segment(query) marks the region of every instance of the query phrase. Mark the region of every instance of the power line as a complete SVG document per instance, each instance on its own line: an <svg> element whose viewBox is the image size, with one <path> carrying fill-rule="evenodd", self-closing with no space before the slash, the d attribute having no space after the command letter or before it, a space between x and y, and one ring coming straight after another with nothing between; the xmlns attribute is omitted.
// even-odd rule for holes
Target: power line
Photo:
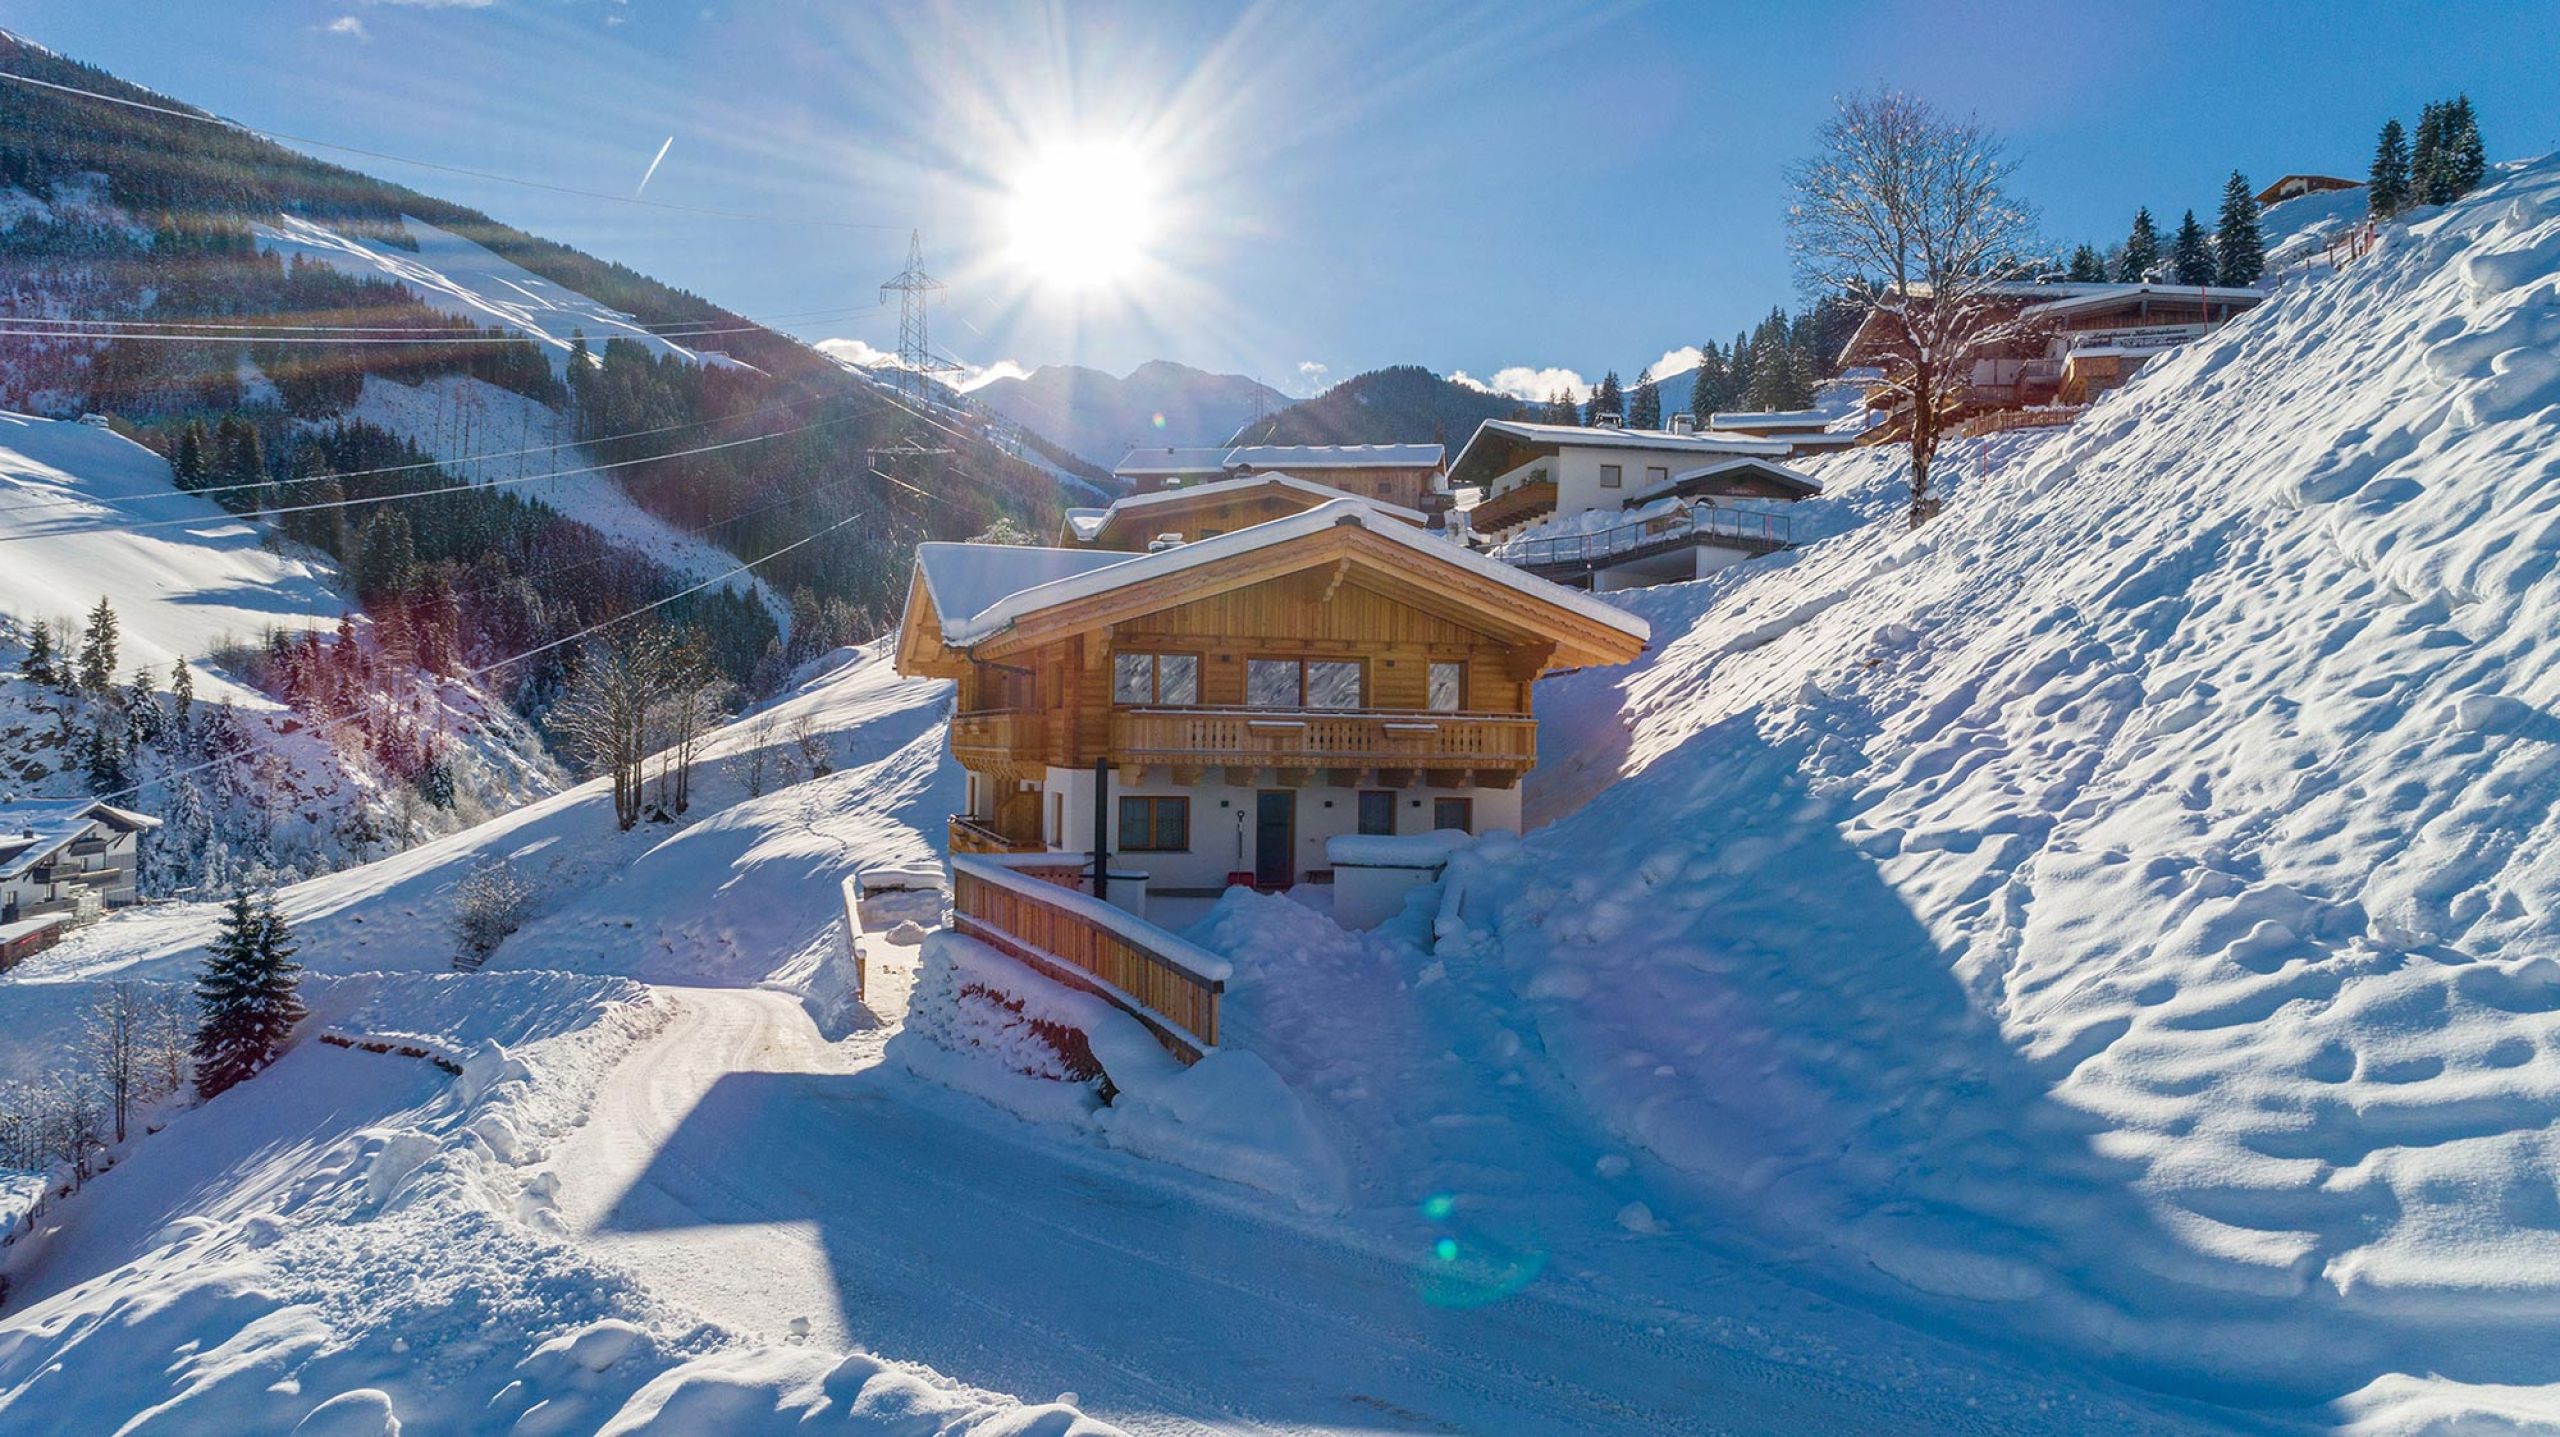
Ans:
<svg viewBox="0 0 2560 1437"><path fill-rule="evenodd" d="M74 337L110 338L137 337L132 331L206 331L219 341L286 342L259 336L309 334L323 341L338 335L414 338L421 342L489 341L479 330L489 328L464 319L472 328L460 329L419 324L341 325L305 324L246 320L230 321L94 318L0 314L0 324L66 327L107 327L92 335L87 328L67 330ZM787 320L851 316L879 310L879 302L758 317L739 316L739 325L712 327L672 324L656 327L635 317L624 317L646 335L663 339L699 338L744 333L775 333L770 324ZM591 316L600 324L618 322L611 316ZM605 340L630 337L609 332L599 336ZM506 336L531 343L530 335Z"/></svg>
<svg viewBox="0 0 2560 1437"><path fill-rule="evenodd" d="M846 230L894 232L900 225L826 220L699 207L571 187L421 159L262 128L208 114L140 101L0 70L0 80L93 99L138 110L242 133L273 141L312 146L337 152L551 192L662 210L759 222Z"/></svg>

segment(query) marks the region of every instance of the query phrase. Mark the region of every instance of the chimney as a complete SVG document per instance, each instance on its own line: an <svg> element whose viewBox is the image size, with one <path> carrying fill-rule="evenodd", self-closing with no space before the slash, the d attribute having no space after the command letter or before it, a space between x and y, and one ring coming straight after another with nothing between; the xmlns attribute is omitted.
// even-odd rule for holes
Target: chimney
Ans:
<svg viewBox="0 0 2560 1437"><path fill-rule="evenodd" d="M1608 429L1624 429L1624 417L1622 413L1595 413L1593 427Z"/></svg>
<svg viewBox="0 0 2560 1437"><path fill-rule="evenodd" d="M1696 416L1691 412L1677 412L1670 416L1669 431L1676 435L1694 435L1697 431Z"/></svg>

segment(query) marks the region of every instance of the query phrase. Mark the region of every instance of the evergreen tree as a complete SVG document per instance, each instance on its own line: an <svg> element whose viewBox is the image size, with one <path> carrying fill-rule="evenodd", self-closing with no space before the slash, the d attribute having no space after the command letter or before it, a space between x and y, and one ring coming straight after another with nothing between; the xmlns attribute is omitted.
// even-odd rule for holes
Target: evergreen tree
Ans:
<svg viewBox="0 0 2560 1437"><path fill-rule="evenodd" d="M1728 353L1729 383L1728 403L1738 406L1748 392L1756 359L1749 332L1738 332Z"/></svg>
<svg viewBox="0 0 2560 1437"><path fill-rule="evenodd" d="M2485 148L2478 129L2476 113L2466 94L2462 94L2445 109L2443 141L2445 184L2449 191L2445 202L2461 197L2479 186L2486 177Z"/></svg>
<svg viewBox="0 0 2560 1437"><path fill-rule="evenodd" d="M2104 282L2108 276L2105 262L2093 246L2084 242L2077 246L2068 262L2066 277L2069 281L2082 283Z"/></svg>
<svg viewBox="0 0 2560 1437"><path fill-rule="evenodd" d="M1713 414L1729 405L1731 381L1726 359L1714 341L1710 340L1700 346L1701 358L1694 377L1690 411L1700 430L1707 428Z"/></svg>
<svg viewBox="0 0 2560 1437"><path fill-rule="evenodd" d="M183 733L189 725L194 701L194 691L190 666L183 655L174 662L172 676L172 691L175 726Z"/></svg>
<svg viewBox="0 0 2560 1437"><path fill-rule="evenodd" d="M2412 200L2421 204L2443 204L2452 197L2445 171L2445 106L2437 101L2424 105L2416 130L2411 161Z"/></svg>
<svg viewBox="0 0 2560 1437"><path fill-rule="evenodd" d="M51 684L54 680L54 654L50 624L39 619L33 626L28 637L28 652L21 660L20 671L29 681L38 684Z"/></svg>
<svg viewBox="0 0 2560 1437"><path fill-rule="evenodd" d="M2210 244L2193 211L2188 210L2171 243L2169 254L2169 277L2180 284L2205 286L2214 280L2214 258Z"/></svg>
<svg viewBox="0 0 2560 1437"><path fill-rule="evenodd" d="M2371 215L2377 219L2389 218L2407 207L2411 200L2411 162L2404 130L2400 122L2395 118L2386 120L2381 130L2369 177L2368 196Z"/></svg>
<svg viewBox="0 0 2560 1437"><path fill-rule="evenodd" d="M2115 279L2124 283L2136 283L2146 280L2161 262L2160 244L2155 224L2147 207L2138 209L2126 242L2119 254Z"/></svg>
<svg viewBox="0 0 2560 1437"><path fill-rule="evenodd" d="M87 628L80 646L77 674L80 688L93 695L104 695L112 683L118 648L118 621L106 597L102 596L88 616Z"/></svg>
<svg viewBox="0 0 2560 1437"><path fill-rule="evenodd" d="M2260 211L2247 178L2236 170L2226 180L2214 240L2214 279L2219 285L2237 287L2257 285L2265 270L2265 245L2260 223Z"/></svg>
<svg viewBox="0 0 2560 1437"><path fill-rule="evenodd" d="M208 435L201 419L191 419L181 430L172 460L174 482L179 489L192 491L205 487L211 480Z"/></svg>
<svg viewBox="0 0 2560 1437"><path fill-rule="evenodd" d="M297 992L299 967L290 960L296 950L286 923L269 895L254 906L246 892L238 893L220 923L197 983L199 1021L194 1048L198 1094L209 1099L254 1075L274 1060L292 1029L306 1014Z"/></svg>
<svg viewBox="0 0 2560 1437"><path fill-rule="evenodd" d="M1663 423L1661 397L1650 366L1641 371L1631 398L1628 423L1631 428L1646 430L1659 430Z"/></svg>
<svg viewBox="0 0 2560 1437"><path fill-rule="evenodd" d="M1604 415L1615 415L1623 421L1625 413L1625 395L1616 372L1612 369L1606 372L1599 386L1594 390L1590 404L1588 423L1597 427Z"/></svg>

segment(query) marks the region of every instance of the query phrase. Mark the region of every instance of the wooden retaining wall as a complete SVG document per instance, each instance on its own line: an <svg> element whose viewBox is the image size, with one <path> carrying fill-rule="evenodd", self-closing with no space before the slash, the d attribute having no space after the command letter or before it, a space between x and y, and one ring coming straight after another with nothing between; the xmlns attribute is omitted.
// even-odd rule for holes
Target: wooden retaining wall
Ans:
<svg viewBox="0 0 2560 1437"><path fill-rule="evenodd" d="M993 946L1047 976L1100 997L1136 1017L1181 1061L1192 1064L1219 1042L1219 1002L1225 986L1222 963L1187 942L1088 895L993 863L956 854L952 858L954 929Z"/></svg>

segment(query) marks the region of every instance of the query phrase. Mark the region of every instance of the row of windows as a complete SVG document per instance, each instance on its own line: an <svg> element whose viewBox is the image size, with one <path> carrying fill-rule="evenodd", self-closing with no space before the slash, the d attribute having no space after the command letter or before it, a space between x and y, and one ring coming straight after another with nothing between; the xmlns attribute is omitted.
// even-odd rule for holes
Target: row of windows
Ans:
<svg viewBox="0 0 2560 1437"><path fill-rule="evenodd" d="M1623 487L1623 470L1620 464L1601 464L1599 481L1600 487L1614 489ZM1647 466L1645 486L1648 491L1667 483L1669 476L1668 466Z"/></svg>
<svg viewBox="0 0 2560 1437"><path fill-rule="evenodd" d="M1247 659L1246 703L1249 707L1279 709L1357 710L1367 706L1366 668L1359 660ZM1119 653L1114 656L1114 703L1141 706L1193 706L1199 703L1199 656L1188 654ZM1427 709L1436 712L1457 712L1464 707L1465 665L1456 661L1430 663L1427 684Z"/></svg>
<svg viewBox="0 0 2560 1437"><path fill-rule="evenodd" d="M1190 798L1174 796L1124 796L1119 799L1119 849L1124 852L1182 852L1190 849ZM1396 793L1389 791L1362 791L1357 795L1359 834L1391 836L1396 832ZM1472 799L1464 797L1440 797L1432 800L1433 829L1473 830Z"/></svg>

